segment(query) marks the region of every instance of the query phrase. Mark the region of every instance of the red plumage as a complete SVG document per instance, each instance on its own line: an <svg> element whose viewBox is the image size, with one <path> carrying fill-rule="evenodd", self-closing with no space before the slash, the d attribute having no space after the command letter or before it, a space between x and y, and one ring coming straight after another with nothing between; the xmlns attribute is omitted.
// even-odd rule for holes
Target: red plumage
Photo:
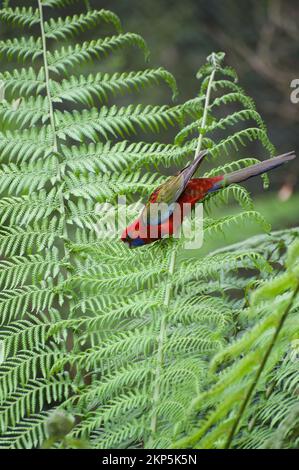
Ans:
<svg viewBox="0 0 299 470"><path fill-rule="evenodd" d="M184 218L197 202L203 201L207 194L217 191L226 186L244 181L250 178L263 173L279 166L295 158L295 153L291 152L227 174L210 178L191 178L207 153L206 151L200 153L192 163L153 192L140 217L124 230L120 239L131 247L136 247L151 243L167 236L170 236L177 232Z"/></svg>

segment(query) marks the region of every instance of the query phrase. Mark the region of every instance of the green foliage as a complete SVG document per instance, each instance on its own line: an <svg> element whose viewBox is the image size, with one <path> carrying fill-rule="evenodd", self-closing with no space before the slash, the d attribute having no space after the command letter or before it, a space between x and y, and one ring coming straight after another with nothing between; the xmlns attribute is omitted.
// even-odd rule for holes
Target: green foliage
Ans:
<svg viewBox="0 0 299 470"><path fill-rule="evenodd" d="M23 67L1 72L0 134L1 170L1 226L0 240L2 259L0 268L1 296L0 300L1 318L1 426L2 432L1 443L2 447L39 447L45 439L47 418L58 402L64 404L65 400L79 390L84 371L78 371L78 378L74 381L75 372L63 370L51 377L50 370L63 359L66 351L75 351L84 338L83 352L94 335L94 329L82 331L89 323L90 308L97 310L96 299L87 303L86 296L75 295L84 259L73 251L69 242L85 238L98 218L95 202L111 200L119 192L135 193L138 185L146 194L156 182L154 174L141 175L128 172L133 156L137 168L142 166L138 161L139 154L149 159L148 150L168 154L178 152L175 148L155 144L120 142L118 138L135 133L137 129L155 131L181 119L182 113L179 106L171 108L164 106L130 106L126 107L106 106L111 97L166 82L176 94L175 79L163 68L111 74L105 73L70 75L70 70L74 65L81 66L87 61L115 51L121 47L137 46L147 53L146 45L140 36L130 33L122 34L119 20L113 13L104 10L83 12L73 17L43 20L44 7L66 6L69 2L36 2L36 7L8 8L1 10L0 19L12 25L41 32L38 36L23 37L0 42L1 58L25 62ZM80 42L75 46L63 45L64 41L102 23L109 23L119 34L87 42ZM72 333L79 328L75 346L70 345ZM70 110L64 106L67 101L79 106Z"/></svg>
<svg viewBox="0 0 299 470"><path fill-rule="evenodd" d="M117 196L125 194L132 203L129 209L130 218L137 214L137 201L166 179L160 168L182 165L201 148L210 148L210 159L228 155L234 149L243 150L247 142L258 140L271 155L274 151L261 118L251 100L237 84L235 71L223 66L223 54L212 54L199 74L202 84L198 98L173 106L132 105L118 106L112 103L115 96L165 82L176 95L175 79L162 68L110 73L96 72L84 74L85 62L92 62L95 69L97 61L121 48L136 47L147 55L147 46L138 34L121 32L119 19L112 12L87 10L72 17L43 20L45 7L62 7L75 2L65 0L37 1L33 8L4 8L0 13L1 20L34 31L34 35L0 42L1 58L22 61L22 67L0 72L0 154L1 158L0 247L2 258L0 264L1 360L0 415L2 448L58 447L88 445L94 448L153 447L171 446L179 438L189 439L198 426L199 418L195 404L202 394L211 392L210 410L203 409L202 413L216 413L220 428L229 426L226 416L236 404L227 402L221 416L217 407L220 396L212 393L222 376L216 373L224 350L239 355L239 342L234 340L236 331L244 330L244 348L252 342L259 352L265 347L269 322L275 324L280 314L267 317L250 331L252 319L265 313L265 307L247 308L247 286L257 282L257 273L267 281L277 271L276 261L284 261L283 254L273 258L282 243L288 244L290 234L263 238L257 246L251 241L223 252L211 253L204 259L195 258L178 265L177 257L186 240L166 240L132 252L117 240L106 240L99 237L98 226L102 223L109 225L111 206L97 206L101 203L116 203ZM231 195L241 206L241 212L222 218L205 218L205 237L217 236L247 221L260 224L269 231L267 223L253 208L249 193L238 185L209 196L205 207L224 204ZM156 133L171 125L182 126L173 145L137 141L137 133ZM111 36L70 45L68 39L102 23L106 23L114 29ZM232 376L236 387L245 386L251 379L236 356L235 367L229 367L222 380ZM252 164L257 159L247 156L236 162L223 162L209 174L216 174ZM272 411L265 396L261 403L258 427L261 436ZM233 444L256 446L257 434L243 431ZM283 380L284 369L272 358L266 374L276 374L274 380ZM286 414L272 428L282 425L290 409L287 404L293 388L291 384L284 392ZM223 117L223 113L233 101L240 104L241 111ZM259 345L253 337L259 328L266 340ZM248 353L248 369L254 368L255 355ZM64 428L64 420L69 414L77 418ZM225 133L220 141L212 134L220 129ZM241 132L238 125L248 120L251 124ZM211 362L217 365L216 372L209 373ZM200 413L200 420L205 421L208 417ZM282 294L282 306L288 299Z"/></svg>
<svg viewBox="0 0 299 470"><path fill-rule="evenodd" d="M211 387L194 398L189 408L190 418L200 412L201 417L193 418L194 426L189 435L173 445L183 447L218 448L229 447L233 444L239 447L253 447L298 448L297 408L298 366L298 333L299 329L298 314L299 308L298 233L294 232L296 241L292 243L286 255L285 250L281 256L278 244L287 245L293 237L288 234L279 240L279 244L274 243L271 262L282 263L286 266L286 271L280 274L275 270L269 280L255 281L260 286L249 293L249 305L239 312L237 322L238 338L233 340L220 352L214 356L209 369Z"/></svg>

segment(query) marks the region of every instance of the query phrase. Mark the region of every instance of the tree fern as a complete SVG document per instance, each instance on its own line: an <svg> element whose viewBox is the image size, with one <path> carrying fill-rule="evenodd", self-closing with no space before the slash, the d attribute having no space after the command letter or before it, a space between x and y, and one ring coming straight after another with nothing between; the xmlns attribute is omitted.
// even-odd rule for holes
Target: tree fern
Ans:
<svg viewBox="0 0 299 470"><path fill-rule="evenodd" d="M286 427L288 416L297 404L296 385L298 381L298 366L290 352L290 341L298 337L298 294L299 288L297 263L298 249L298 240L291 245L286 258L286 272L275 276L271 276L270 280L260 282L261 286L250 294L250 306L242 310L239 315L240 329L244 333L214 357L211 364L210 376L211 388L195 397L189 410L191 415L196 409L201 411L203 418L198 420L198 431L190 431L190 436L177 442L173 446L212 447L229 447L233 445L248 447L268 447L276 443L277 436L282 435L282 441L292 429L292 419ZM298 434L294 433L285 443L285 447L298 447ZM284 426L284 435L280 429ZM222 371L215 375L216 370Z"/></svg>
<svg viewBox="0 0 299 470"><path fill-rule="evenodd" d="M1 335L4 359L1 375L2 442L4 446L39 446L45 438L45 421L57 401L63 402L74 390L67 371L60 372L52 379L48 372L69 347L71 333L67 326L70 309L78 312L78 303L72 293L79 265L70 248L74 224L85 228L86 210L79 216L87 199L107 199L104 194L117 194L116 185L127 188L136 184L138 176L124 174L129 165L129 152L121 151L130 145L124 142L114 149L108 138L129 135L137 129L154 130L180 119L180 108L130 106L126 108L101 106L101 111L97 111L98 104L117 94L140 89L165 81L175 93L176 87L173 77L163 69L148 69L135 72L63 77L74 64L81 65L93 57L114 52L118 47L138 46L146 53L146 45L140 36L130 33L122 34L119 19L113 13L104 10L83 12L73 17L43 20L44 8L64 6L67 2L36 2L35 7L6 8L1 11L1 20L25 28L40 27L40 35L2 41L0 46L2 57L22 61L25 65L12 71L1 72L2 99L0 113L1 126L2 188L1 213L1 254L6 257L1 261L1 321L3 326ZM104 22L111 24L118 34L94 41L79 43L74 48L67 46L57 47L57 42ZM61 112L55 105L69 101L86 105L86 109ZM141 178L144 188L150 188L155 176ZM104 147L111 156L97 166ZM112 163L121 152L126 156L119 163ZM74 142L80 142L85 139L84 147L75 146ZM96 217L94 204L88 211ZM78 321L85 325L88 317ZM138 155L138 143L134 154ZM149 145L143 144L145 152ZM71 319L70 326L75 329Z"/></svg>
<svg viewBox="0 0 299 470"><path fill-rule="evenodd" d="M0 406L1 448L16 448L65 445L61 433L51 441L46 438L65 410L78 418L64 429L70 446L83 442L94 448L163 447L193 436L199 420L195 404L203 392L213 394L219 375L209 373L210 362L217 365L225 351L237 346L230 345L236 331L247 326L244 309L248 282L256 283L256 270L266 280L273 275L272 261L263 255L277 250L281 239L264 239L257 247L253 242L179 263L185 240L164 240L148 248L132 251L116 240L101 239L97 226L111 215L108 208L97 209L100 203L116 204L119 195L125 195L131 203L129 214L136 215L138 200L167 178L160 169L182 163L203 148L209 148L211 158L225 157L235 149L242 152L247 142L258 140L271 155L274 151L263 122L252 101L237 84L235 71L223 66L223 54L212 54L197 76L202 80L199 96L183 104L173 106L141 105L116 106L112 101L115 96L165 82L176 95L176 86L172 76L162 68L128 72L84 72L87 63L97 61L121 48L134 47L148 54L144 40L136 33L122 33L118 18L112 12L87 9L72 17L44 20L44 9L62 7L75 2L64 0L37 0L32 7L4 8L0 13L1 21L32 31L40 30L40 34L0 42L0 57L22 63L15 70L1 71L0 138L2 197L0 204L1 230L0 296L2 353ZM249 193L238 185L210 197L205 206L225 203L230 195L240 202L243 212L221 219L206 218L204 232L209 238L248 220L269 227L260 215L253 210ZM174 145L139 141L138 132L155 133L171 125L180 126ZM102 22L111 24L112 36L79 42L78 35ZM212 174L249 165L257 159L246 155L243 160L225 162L206 173ZM258 432L268 440L263 427L271 415L265 399L259 409ZM242 109L223 118L218 116L218 108L238 102ZM236 443L245 446L256 445L250 432L236 435ZM250 124L243 130L234 132L233 126L248 120ZM234 289L246 294L239 300L229 294ZM226 134L218 141L212 132L220 129ZM283 425L290 411L287 405L286 412L277 426ZM218 423L224 428L233 423L231 418ZM247 268L250 279L238 274ZM69 46L70 36L79 43ZM217 414L217 399L211 405ZM226 379L235 371L229 367Z"/></svg>

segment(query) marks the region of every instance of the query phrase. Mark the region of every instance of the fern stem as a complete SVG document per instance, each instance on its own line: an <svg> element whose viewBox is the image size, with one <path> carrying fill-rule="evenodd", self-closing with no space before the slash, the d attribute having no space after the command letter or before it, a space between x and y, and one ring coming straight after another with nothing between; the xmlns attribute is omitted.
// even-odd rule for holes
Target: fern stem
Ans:
<svg viewBox="0 0 299 470"><path fill-rule="evenodd" d="M157 419L158 419L156 410L160 399L160 385L161 375L163 368L163 352L166 335L167 324L166 319L168 309L171 301L172 283L171 279L174 273L177 253L177 247L175 247L171 254L168 274L169 276L164 298L164 304L163 315L161 320L158 344L157 361L157 365L155 373L155 382L153 398L154 413L151 420L151 426L152 438L157 431ZM203 115L201 123L200 135L199 135L197 147L195 153L194 160L202 149L203 132L206 127L209 107L210 106L211 92L217 68L216 60L215 60L213 55L213 62L214 68L210 77L206 95Z"/></svg>
<svg viewBox="0 0 299 470"><path fill-rule="evenodd" d="M244 400L241 406L235 421L230 432L224 447L225 449L229 449L232 443L235 434L240 424L241 420L249 402L256 387L270 355L286 320L288 315L299 292L299 283L294 291L291 299L284 313L281 317L275 332L271 341L265 353L261 363L251 384L248 390Z"/></svg>
<svg viewBox="0 0 299 470"><path fill-rule="evenodd" d="M43 6L41 0L38 0L39 13L40 17L40 25L42 41L43 49L44 68L45 72L46 91L48 100L49 106L50 121L53 135L53 150L56 154L58 151L58 141L56 131L56 126L54 110L50 87L50 77L48 64L47 57L47 48L45 32L44 27ZM61 190L61 212L65 222L66 220L66 212L63 194ZM62 182L63 175L61 169L63 165L59 165L58 176L57 181ZM64 245L64 257L70 257L68 248ZM64 223L64 238L67 240L68 236L66 223ZM63 182L62 187L63 189Z"/></svg>
<svg viewBox="0 0 299 470"><path fill-rule="evenodd" d="M44 70L45 74L46 90L48 100L50 119L51 126L53 134L53 148L54 152L58 152L58 145L56 132L56 128L54 110L52 101L51 97L50 84L49 68L48 67L47 55L46 38L44 28L43 7L41 1L42 0L38 0L39 13L40 19L40 24L43 52Z"/></svg>
<svg viewBox="0 0 299 470"><path fill-rule="evenodd" d="M47 58L47 47L44 27L43 6L41 0L38 0L38 4L40 19L40 25L43 49L44 68L45 74L46 90L49 106L50 122L53 135L53 152L58 154L58 141L56 131L56 126L54 110L50 87L50 77ZM62 185L61 188L60 200L61 214L64 220L63 236L65 240L69 239L66 221L66 210L63 192L63 179L62 164L58 162L57 184L59 181ZM66 347L67 351L73 350L74 346L73 330L67 330ZM62 248L63 253L62 258L70 260L70 253L68 248L64 242ZM65 300L64 307L66 312L70 311L69 302L66 298ZM75 365L70 371L70 376L74 378L77 372ZM65 267L65 275L67 278L68 274L69 268Z"/></svg>
<svg viewBox="0 0 299 470"><path fill-rule="evenodd" d="M197 147L196 149L194 159L198 155L202 148L202 143L204 135L204 131L206 127L207 120L209 107L210 103L212 87L217 69L216 59L214 55L215 54L212 55L214 68L210 76L206 94L205 102L203 114L201 122L201 127L199 130L199 135Z"/></svg>
<svg viewBox="0 0 299 470"><path fill-rule="evenodd" d="M177 251L175 247L171 254L168 273L168 282L166 287L163 305L164 305L163 313L161 321L160 328L158 344L157 361L157 365L155 373L155 382L153 398L154 411L157 408L160 396L160 380L163 367L163 352L164 344L166 336L166 330L167 326L166 319L167 311L169 307L171 298L172 282L172 277L174 273L176 258ZM151 423L151 430L153 435L157 432L157 415L156 410L152 416Z"/></svg>

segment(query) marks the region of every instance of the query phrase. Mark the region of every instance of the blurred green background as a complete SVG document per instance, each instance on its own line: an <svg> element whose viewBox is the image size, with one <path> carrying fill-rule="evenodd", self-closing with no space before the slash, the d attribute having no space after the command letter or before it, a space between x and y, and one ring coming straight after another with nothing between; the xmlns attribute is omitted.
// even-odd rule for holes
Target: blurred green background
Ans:
<svg viewBox="0 0 299 470"><path fill-rule="evenodd" d="M293 104L290 99L292 80L299 78L299 15L298 0L117 0L90 0L91 7L108 9L118 14L125 30L139 33L144 37L151 51L150 63L144 65L140 52L133 50L122 52L96 66L97 70L114 71L164 66L177 78L180 93L178 103L195 97L199 89L199 84L195 77L197 71L211 52L221 50L226 52L226 63L234 67L239 75L241 85L256 102L258 110L267 124L271 140L276 146L278 154L294 149L299 153L299 104ZM299 184L298 180L299 158L294 162L272 173L270 189L265 193L259 178L245 185L252 191L257 208L276 229L299 225ZM172 95L165 86L151 88L143 94L133 94L128 97L117 97L114 101L118 104L131 102L170 103ZM244 152L238 157L253 156L264 157L262 149L258 145L250 148L249 156ZM84 7L84 1L79 1L61 13L71 15ZM12 37L17 33L6 25L1 32L1 38ZM86 35L86 39L105 34L110 29L101 28L100 32L92 30ZM34 1L11 1L9 5L35 5ZM174 135L171 131L161 136L161 141L170 142ZM246 228L246 236L259 231L259 227ZM242 235L232 234L231 241L244 237L244 232ZM221 211L226 215L227 207ZM17 64L11 64L12 68Z"/></svg>

